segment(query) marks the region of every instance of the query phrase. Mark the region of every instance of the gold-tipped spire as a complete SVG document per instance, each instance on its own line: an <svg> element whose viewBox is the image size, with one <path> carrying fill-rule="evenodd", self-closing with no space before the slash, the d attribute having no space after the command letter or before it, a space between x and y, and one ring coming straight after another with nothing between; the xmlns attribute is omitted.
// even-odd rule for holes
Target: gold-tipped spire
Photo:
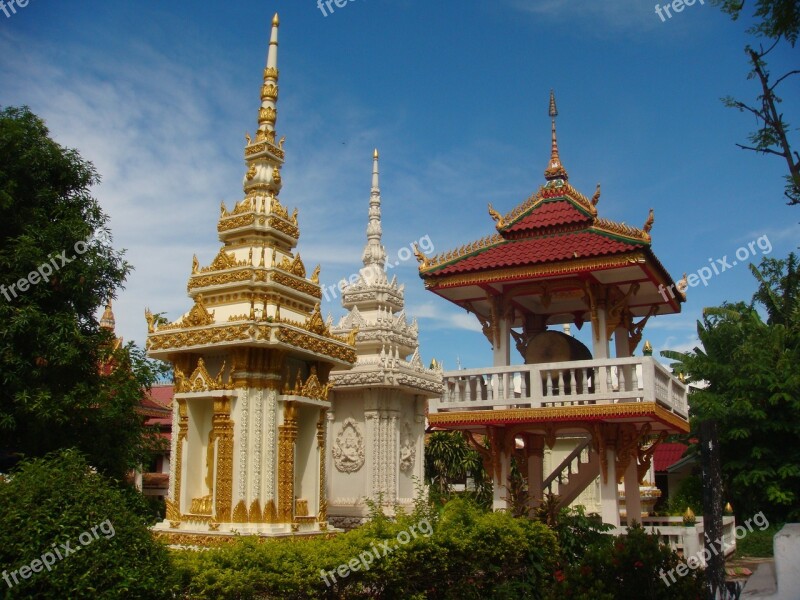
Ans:
<svg viewBox="0 0 800 600"><path fill-rule="evenodd" d="M261 106L259 110L258 121L259 126L256 135L256 142L266 140L273 144L275 143L275 126L277 118L278 82L279 72L277 67L278 53L278 34L279 20L277 12L273 18L266 67L264 71L263 84L261 90Z"/></svg>
<svg viewBox="0 0 800 600"><path fill-rule="evenodd" d="M112 308L112 302L110 298L107 303L99 324L101 328L107 329L113 332L115 329L115 319L114 314Z"/></svg>
<svg viewBox="0 0 800 600"><path fill-rule="evenodd" d="M560 160L557 142L556 127L555 121L558 114L554 92L551 88L550 94L549 111L549 116L551 117L552 129L551 154L550 162L545 172L545 177L548 181L558 179L568 180L568 175Z"/></svg>
<svg viewBox="0 0 800 600"><path fill-rule="evenodd" d="M375 160L379 159L379 153L377 148L374 149L373 157Z"/></svg>

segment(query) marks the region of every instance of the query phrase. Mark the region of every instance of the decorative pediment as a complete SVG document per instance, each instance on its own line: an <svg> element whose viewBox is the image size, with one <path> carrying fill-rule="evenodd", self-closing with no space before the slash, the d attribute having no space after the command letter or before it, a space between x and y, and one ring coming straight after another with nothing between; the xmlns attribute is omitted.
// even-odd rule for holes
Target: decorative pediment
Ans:
<svg viewBox="0 0 800 600"><path fill-rule="evenodd" d="M248 262L243 260L238 262L233 254L228 254L222 247L218 254L209 266L201 269L201 272L207 272L224 270L240 266L247 266Z"/></svg>
<svg viewBox="0 0 800 600"><path fill-rule="evenodd" d="M310 332L328 337L331 335L328 327L322 318L319 303L317 303L312 313L306 322L305 327Z"/></svg>
<svg viewBox="0 0 800 600"><path fill-rule="evenodd" d="M188 378L176 366L174 375L175 383L175 388L177 393L188 392L205 392L217 390L232 389L232 385L230 382L226 384L223 380L223 375L225 368L225 363L224 361L216 378L212 377L206 368L203 358L199 358L196 368Z"/></svg>
<svg viewBox="0 0 800 600"><path fill-rule="evenodd" d="M299 254L291 261L288 256L283 257L282 261L278 264L278 268L282 270L302 278L306 278L306 270Z"/></svg>
<svg viewBox="0 0 800 600"><path fill-rule="evenodd" d="M351 329L355 327L361 328L367 326L367 323L357 306L354 306L352 310L345 316L341 319L337 329Z"/></svg>
<svg viewBox="0 0 800 600"><path fill-rule="evenodd" d="M202 294L198 294L195 298L195 304L186 316L180 322L181 327L193 327L209 325L214 323L214 313L207 310L204 305L203 302Z"/></svg>

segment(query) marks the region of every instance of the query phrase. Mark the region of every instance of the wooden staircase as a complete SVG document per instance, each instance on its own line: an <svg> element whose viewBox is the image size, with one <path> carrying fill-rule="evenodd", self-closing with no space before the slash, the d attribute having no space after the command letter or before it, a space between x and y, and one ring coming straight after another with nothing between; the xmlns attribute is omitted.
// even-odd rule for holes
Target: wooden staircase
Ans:
<svg viewBox="0 0 800 600"><path fill-rule="evenodd" d="M554 494L558 496L558 507L562 508L567 506L575 500L580 494L600 473L600 460L598 455L592 448L591 438L587 437L563 460L543 482L543 494Z"/></svg>

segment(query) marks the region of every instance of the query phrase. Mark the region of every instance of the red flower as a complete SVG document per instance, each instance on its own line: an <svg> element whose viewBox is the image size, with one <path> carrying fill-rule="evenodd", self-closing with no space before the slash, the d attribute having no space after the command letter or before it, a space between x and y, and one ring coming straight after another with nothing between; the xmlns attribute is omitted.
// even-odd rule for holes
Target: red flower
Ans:
<svg viewBox="0 0 800 600"><path fill-rule="evenodd" d="M559 570L554 573L555 579L559 582L563 582L565 578L563 571Z"/></svg>

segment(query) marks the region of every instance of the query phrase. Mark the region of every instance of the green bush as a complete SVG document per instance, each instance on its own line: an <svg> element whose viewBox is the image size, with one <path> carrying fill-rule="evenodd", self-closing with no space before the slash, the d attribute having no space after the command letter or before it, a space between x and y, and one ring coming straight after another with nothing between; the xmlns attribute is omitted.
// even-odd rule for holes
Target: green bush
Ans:
<svg viewBox="0 0 800 600"><path fill-rule="evenodd" d="M447 503L438 520L427 514L400 515L394 522L380 516L361 528L327 539L257 540L245 537L229 546L202 552L176 551L174 557L176 573L186 596L199 599L298 598L387 599L486 599L542 598L541 591L554 570L557 546L554 534L545 525L525 519L517 519L505 513L484 512L470 503L457 499ZM382 555L365 570L361 568L342 578L335 569L353 561L376 549ZM406 544L398 543L398 535L409 531L414 524L420 533ZM386 542L393 549L383 557ZM328 587L322 577L322 571L327 571ZM432 527L420 527L424 518Z"/></svg>
<svg viewBox="0 0 800 600"><path fill-rule="evenodd" d="M689 475L679 483L678 489L674 496L668 501L666 510L669 515L674 516L682 516L685 512L687 507L691 507L695 514L702 514L703 508L702 479L696 475Z"/></svg>
<svg viewBox="0 0 800 600"><path fill-rule="evenodd" d="M555 521L551 526L557 537L560 553L560 562L564 564L572 564L580 561L589 547L594 546L610 545L613 540L612 536L605 534L614 527L612 525L603 523L601 517L595 513L587 515L584 506L578 506L561 509L557 514Z"/></svg>
<svg viewBox="0 0 800 600"><path fill-rule="evenodd" d="M94 472L77 451L67 450L43 458L23 461L0 484L0 565L5 580L0 582L5 598L69 599L92 598L138 598L157 599L170 597L168 553L164 547L153 539L147 527L147 517L140 512L144 504L139 494ZM16 585L12 574L26 565L39 569L24 580L18 573ZM41 562L42 558L51 563L49 571ZM73 553L61 547L67 544Z"/></svg>
<svg viewBox="0 0 800 600"><path fill-rule="evenodd" d="M684 561L666 546L660 543L657 536L646 533L640 524L634 524L628 531L628 535L611 538L611 543L604 541L589 547L580 561L555 572L555 581L550 593L550 599L611 600L623 599L648 600L698 600L706 598L702 570L690 570L684 577L674 574L674 582L668 573Z"/></svg>

